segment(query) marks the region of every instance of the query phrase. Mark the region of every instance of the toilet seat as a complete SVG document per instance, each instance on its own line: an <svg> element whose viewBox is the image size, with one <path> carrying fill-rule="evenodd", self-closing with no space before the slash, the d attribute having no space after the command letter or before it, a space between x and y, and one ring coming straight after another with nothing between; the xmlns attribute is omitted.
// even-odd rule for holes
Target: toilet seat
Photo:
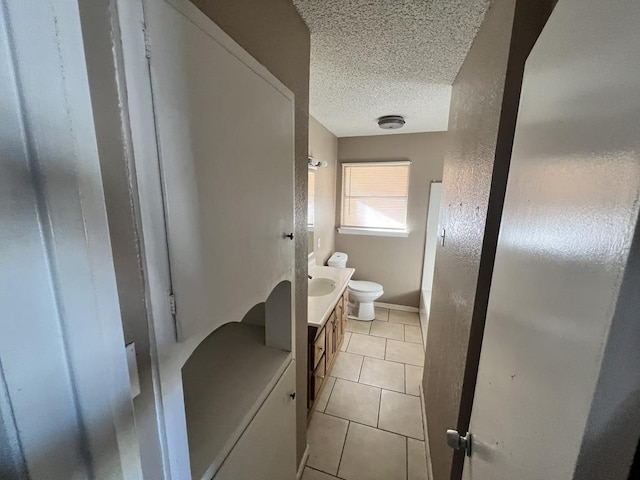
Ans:
<svg viewBox="0 0 640 480"><path fill-rule="evenodd" d="M351 291L356 292L365 293L374 293L383 290L383 286L375 282L367 281L360 281L352 280L348 282L348 287Z"/></svg>

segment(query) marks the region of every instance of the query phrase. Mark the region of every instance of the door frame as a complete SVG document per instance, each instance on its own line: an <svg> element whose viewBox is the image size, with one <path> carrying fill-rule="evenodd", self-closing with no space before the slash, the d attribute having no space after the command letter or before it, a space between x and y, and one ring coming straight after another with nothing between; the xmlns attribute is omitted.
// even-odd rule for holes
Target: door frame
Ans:
<svg viewBox="0 0 640 480"><path fill-rule="evenodd" d="M9 455L13 463L6 474L16 478L40 478L73 469L74 478L142 479L140 458L131 398L130 382L105 203L105 199L85 52L87 46L82 30L84 19L78 2L50 0L45 8L30 2L5 0L0 8L0 21L5 29L0 40L9 59L1 76L11 87L0 92L4 101L15 95L19 120L5 131L1 164L12 184L8 193L15 203L7 202L0 212L9 230L20 235L8 237L24 255L30 245L38 245L38 252L46 261L46 273L27 279L27 261L18 256L4 258L15 265L0 272L13 277L2 279L14 288L5 306L7 332L17 340L30 340L0 352L0 410L4 432L9 438ZM25 291L25 285L48 287L51 298L48 309L26 314L20 307L21 302L39 303L44 295ZM37 225L27 224L26 212L13 210L28 202L36 207ZM31 411L34 399L50 399L40 412ZM34 335L39 326L53 332L44 337ZM27 365L21 361L25 350L35 356ZM65 359L64 369L53 363L53 357ZM20 230L14 228L16 221L25 221ZM49 385L31 380L46 379ZM56 395L65 389L69 395Z"/></svg>

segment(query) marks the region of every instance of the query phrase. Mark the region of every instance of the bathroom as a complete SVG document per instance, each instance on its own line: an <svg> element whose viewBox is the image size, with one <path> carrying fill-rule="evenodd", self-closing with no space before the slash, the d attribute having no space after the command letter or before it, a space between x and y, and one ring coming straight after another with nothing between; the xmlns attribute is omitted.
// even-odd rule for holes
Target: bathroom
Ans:
<svg viewBox="0 0 640 480"><path fill-rule="evenodd" d="M640 478L640 384L639 365L640 161L639 29L640 3L587 0L451 0L402 2L326 0L49 0L45 3L5 0L0 18L0 81L4 115L0 181L4 312L0 324L0 478L24 479L378 480Z"/></svg>
<svg viewBox="0 0 640 480"><path fill-rule="evenodd" d="M423 374L425 340L437 231L437 217L446 143L446 132L405 133L380 129L378 135L338 137L311 116L309 124L309 208L308 216L309 296L308 306L310 361L308 457L304 479L326 478L322 474L350 477L357 470L365 479L382 469L388 478L401 477L406 462L409 478L426 478L425 448L419 388ZM362 188L385 189L385 185L394 185L392 194L407 196L394 204L377 206L379 211L389 216L343 216L343 172L348 171L352 186L358 176L368 182ZM326 348L323 355L313 341L324 340L328 316L345 289L348 297L348 320L337 340L339 350L333 357ZM331 279L334 285L324 289L321 281ZM373 167L362 175L357 169ZM370 443L372 448L355 448Z"/></svg>

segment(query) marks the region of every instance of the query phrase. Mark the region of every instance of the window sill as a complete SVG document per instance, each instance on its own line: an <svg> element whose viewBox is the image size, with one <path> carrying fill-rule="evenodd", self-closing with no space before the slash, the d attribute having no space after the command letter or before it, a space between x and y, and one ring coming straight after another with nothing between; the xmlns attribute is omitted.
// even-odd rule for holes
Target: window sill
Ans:
<svg viewBox="0 0 640 480"><path fill-rule="evenodd" d="M339 234L358 235L372 236L395 237L400 237L405 238L409 236L409 232L405 230L404 231L398 230L387 230L366 228L340 227L339 226L337 230Z"/></svg>

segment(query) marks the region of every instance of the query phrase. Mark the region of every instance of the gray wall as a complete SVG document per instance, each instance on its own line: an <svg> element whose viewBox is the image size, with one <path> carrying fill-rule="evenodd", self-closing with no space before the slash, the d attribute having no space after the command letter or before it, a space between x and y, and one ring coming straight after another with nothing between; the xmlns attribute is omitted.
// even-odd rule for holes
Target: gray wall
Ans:
<svg viewBox="0 0 640 480"><path fill-rule="evenodd" d="M296 343L298 353L307 351L307 237L306 232L307 200L308 116L310 35L307 27L299 15L292 2L288 0L275 0L267 2L256 0L193 0L195 4L221 28L263 65L295 94L295 141L296 163L295 168L296 274L295 311L297 332ZM306 446L306 405L302 395L297 403L297 458L299 462ZM297 365L296 383L298 392L306 392L306 355L299 354L296 361Z"/></svg>
<svg viewBox="0 0 640 480"><path fill-rule="evenodd" d="M335 238L336 234L335 225L336 179L338 143L338 138L311 116L309 122L309 154L317 160L328 162L328 167L315 169L315 205L314 250L316 262L321 265L325 264L329 257L335 250Z"/></svg>
<svg viewBox="0 0 640 480"><path fill-rule="evenodd" d="M640 102L638 79L640 75L640 29L636 28L640 12L640 2L602 2L598 0L563 0L559 2L527 61L495 262L470 429L479 446L464 469L472 468L474 478L627 480L628 473L640 433L640 273L638 217L640 206Z"/></svg>
<svg viewBox="0 0 640 480"><path fill-rule="evenodd" d="M429 322L423 383L432 466L435 480L460 477L464 457L459 452L454 455L445 440L445 429L456 428L466 432L470 414L496 246L508 171L524 63L551 10L551 1L539 2L496 0L489 10L453 86L449 126L451 145L445 158L440 224L446 231L445 246L437 246L431 314Z"/></svg>
<svg viewBox="0 0 640 480"><path fill-rule="evenodd" d="M442 180L442 171L447 138L447 132L433 132L435 133L403 134L339 138L338 143L338 152L339 162L411 160L407 222L410 234L407 238L336 234L336 250L346 252L349 256L348 265L356 269L354 279L373 281L381 284L385 292L379 301L389 303L414 307L419 307L419 299L424 252L426 224L429 197L430 181ZM340 224L341 182L341 167L338 163L336 195L336 227Z"/></svg>

